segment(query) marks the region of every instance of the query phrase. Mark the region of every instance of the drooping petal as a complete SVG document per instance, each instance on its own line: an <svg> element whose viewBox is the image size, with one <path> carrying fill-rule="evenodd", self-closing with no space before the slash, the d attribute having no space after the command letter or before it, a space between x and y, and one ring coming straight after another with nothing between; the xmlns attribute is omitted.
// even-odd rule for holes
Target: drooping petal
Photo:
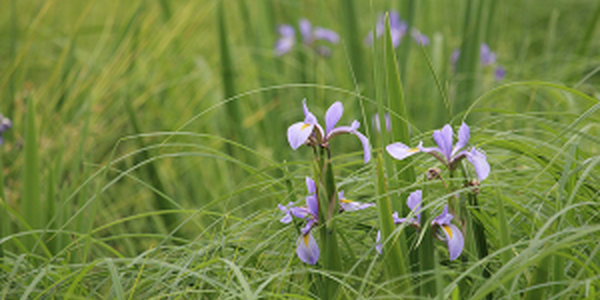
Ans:
<svg viewBox="0 0 600 300"><path fill-rule="evenodd" d="M464 123L462 123L459 129L458 136L458 140L452 151L452 156L456 155L456 153L466 146L470 138L470 130L468 126Z"/></svg>
<svg viewBox="0 0 600 300"><path fill-rule="evenodd" d="M308 209L315 219L317 219L318 218L319 208L318 198L316 194L314 195L310 195L306 197L306 202Z"/></svg>
<svg viewBox="0 0 600 300"><path fill-rule="evenodd" d="M299 122L292 125L288 128L287 133L288 141L291 147L291 148L295 150L306 142L310 136L314 129L315 125L303 122Z"/></svg>
<svg viewBox="0 0 600 300"><path fill-rule="evenodd" d="M357 131L353 131L350 133L358 137L361 142L363 149L364 155L364 163L366 163L370 161L371 155L371 149L370 144L368 138L361 133Z"/></svg>
<svg viewBox="0 0 600 300"><path fill-rule="evenodd" d="M285 213L284 218L283 216L280 220L281 223L287 224L291 222L292 221L292 217L290 213L290 209L293 204L291 201L288 205L284 206L285 205L278 204L278 208L284 213Z"/></svg>
<svg viewBox="0 0 600 300"><path fill-rule="evenodd" d="M337 101L337 102L333 103L328 109L325 115L326 131L325 131L327 136L334 128L337 123L341 118L344 110L343 106L341 102Z"/></svg>
<svg viewBox="0 0 600 300"><path fill-rule="evenodd" d="M402 160L421 151L419 148L412 148L402 143L398 142L386 146L386 151L394 158L398 160Z"/></svg>
<svg viewBox="0 0 600 300"><path fill-rule="evenodd" d="M301 34L303 38L304 43L310 43L312 39L312 26L310 22L306 19L301 19L299 22L299 29Z"/></svg>
<svg viewBox="0 0 600 300"><path fill-rule="evenodd" d="M407 199L407 206L413 211L414 211L419 222L420 222L420 214L422 199L422 190L417 190L413 192L412 192Z"/></svg>
<svg viewBox="0 0 600 300"><path fill-rule="evenodd" d="M486 159L486 155L475 148L468 152L466 152L466 156L468 160L474 167L477 174L479 180L481 181L487 178L489 174L490 170L490 166Z"/></svg>
<svg viewBox="0 0 600 300"><path fill-rule="evenodd" d="M313 34L315 39L318 39L327 41L331 43L336 44L339 42L340 38L338 34L335 31L328 29L318 27L317 26L313 32Z"/></svg>
<svg viewBox="0 0 600 300"><path fill-rule="evenodd" d="M462 233L459 228L452 224L447 224L440 226L446 237L446 241L448 248L450 259L452 261L459 257L462 252L464 248L464 237Z"/></svg>
<svg viewBox="0 0 600 300"><path fill-rule="evenodd" d="M381 242L381 231L378 230L376 240L376 251L380 254L382 254L382 250L383 246Z"/></svg>
<svg viewBox="0 0 600 300"><path fill-rule="evenodd" d="M440 130L434 130L433 137L443 155L449 163L451 159L452 150L453 138L453 130L451 126L447 124Z"/></svg>
<svg viewBox="0 0 600 300"><path fill-rule="evenodd" d="M440 226L450 224L451 220L452 222L453 217L448 211L448 206L447 204L444 208L443 212L435 218L434 219L431 223L433 224L431 225L436 225Z"/></svg>
<svg viewBox="0 0 600 300"><path fill-rule="evenodd" d="M307 189L309 194L313 194L316 193L316 185L313 179L307 176L305 179Z"/></svg>
<svg viewBox="0 0 600 300"><path fill-rule="evenodd" d="M296 252L299 258L304 262L308 264L315 265L318 260L320 253L318 245L315 240L310 231L308 233L300 235L297 241L297 248Z"/></svg>

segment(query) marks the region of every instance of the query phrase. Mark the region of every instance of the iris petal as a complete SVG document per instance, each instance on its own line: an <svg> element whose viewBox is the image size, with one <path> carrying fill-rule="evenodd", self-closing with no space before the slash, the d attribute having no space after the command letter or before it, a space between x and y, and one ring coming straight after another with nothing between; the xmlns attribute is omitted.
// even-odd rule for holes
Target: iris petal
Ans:
<svg viewBox="0 0 600 300"><path fill-rule="evenodd" d="M386 146L386 151L393 157L398 160L402 160L406 158L419 152L420 152L420 148L412 148L402 143L398 142Z"/></svg>
<svg viewBox="0 0 600 300"><path fill-rule="evenodd" d="M451 158L452 151L453 133L452 127L448 123L440 130L434 130L433 137L438 146L442 153L445 157L448 162L450 162Z"/></svg>
<svg viewBox="0 0 600 300"><path fill-rule="evenodd" d="M308 264L315 265L320 255L320 253L317 242L309 231L308 233L300 235L297 241L297 248L296 252L299 258L304 262Z"/></svg>
<svg viewBox="0 0 600 300"><path fill-rule="evenodd" d="M415 212L418 220L420 223L420 212L422 200L422 190L417 190L413 192L412 192L407 199L407 205L411 210Z"/></svg>
<svg viewBox="0 0 600 300"><path fill-rule="evenodd" d="M456 155L456 153L466 146L470 138L470 130L468 126L464 123L462 123L458 133L458 140L452 152L452 156Z"/></svg>
<svg viewBox="0 0 600 300"><path fill-rule="evenodd" d="M338 34L335 31L328 29L317 27L313 32L314 38L317 39L323 40L336 44L339 42L340 38Z"/></svg>
<svg viewBox="0 0 600 300"><path fill-rule="evenodd" d="M478 150L474 148L470 151L465 153L468 160L474 167L480 181L486 179L488 176L490 171L490 167L488 162L484 153L478 151Z"/></svg>
<svg viewBox="0 0 600 300"><path fill-rule="evenodd" d="M288 128L287 133L288 141L291 147L295 150L306 142L310 136L314 129L314 125L302 122L299 122L292 125Z"/></svg>
<svg viewBox="0 0 600 300"><path fill-rule="evenodd" d="M326 135L330 133L334 128L337 123L341 118L344 110L343 106L341 102L337 101L330 106L325 115L326 131Z"/></svg>
<svg viewBox="0 0 600 300"><path fill-rule="evenodd" d="M442 225L442 230L446 236L447 240L446 240L449 252L450 260L454 260L459 257L462 252L464 248L464 237L462 233L459 228L452 224Z"/></svg>

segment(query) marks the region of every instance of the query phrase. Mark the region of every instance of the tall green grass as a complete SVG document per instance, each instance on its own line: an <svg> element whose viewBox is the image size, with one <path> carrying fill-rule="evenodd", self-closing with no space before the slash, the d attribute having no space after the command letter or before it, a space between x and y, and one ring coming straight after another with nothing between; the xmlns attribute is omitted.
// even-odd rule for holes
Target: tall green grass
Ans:
<svg viewBox="0 0 600 300"><path fill-rule="evenodd" d="M597 299L600 287L599 151L598 78L598 3L591 1L455 1L230 1L33 1L8 1L0 14L0 57L0 112L14 121L1 149L2 249L1 261L2 299L332 299L418 299L526 299ZM330 192L343 189L351 200L379 203L378 209L334 214L336 238L321 250L337 247L338 255L328 249L316 267L304 264L295 256L296 240L301 223L282 225L277 204L305 202L304 178L315 170L309 149L293 151L286 142L286 127L304 118L300 101L306 97L314 114L320 118L333 101L342 101L346 110L340 124L357 119L373 145L374 162L365 166L357 139L333 139ZM465 233L468 245L458 261L449 261L445 244L405 226L392 226L389 214L394 211L409 217L405 204L407 193L423 188L429 218L455 195L438 181L425 181L425 171L440 164L424 154L397 164L382 149L390 142L435 144L430 133L447 123L458 125L465 119L471 127L471 144L485 151L493 172L478 188L477 199L467 197L474 187L461 187L472 172L468 167L448 182L459 190L471 221ZM341 41L326 59L297 43L292 53L277 57L272 53L278 24L297 24L300 17L340 33ZM431 38L432 44L421 48L407 35L395 50L387 36L380 37L372 47L362 41L374 27L376 13L398 8L402 17ZM500 82L478 64L479 42L488 42L508 76ZM374 130L374 113L383 126L386 111L391 114L392 132ZM380 228L385 235L384 257L375 252L375 236ZM450 63L450 53L457 47L463 52L455 73ZM315 290L315 280L331 282L332 291Z"/></svg>

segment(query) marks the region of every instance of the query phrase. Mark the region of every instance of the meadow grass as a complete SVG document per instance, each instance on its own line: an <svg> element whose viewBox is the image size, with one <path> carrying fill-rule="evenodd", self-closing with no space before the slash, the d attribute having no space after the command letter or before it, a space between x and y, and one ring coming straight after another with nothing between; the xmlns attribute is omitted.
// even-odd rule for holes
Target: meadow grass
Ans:
<svg viewBox="0 0 600 300"><path fill-rule="evenodd" d="M0 146L1 299L591 299L600 298L600 126L598 78L600 5L590 0L473 1L408 0L336 1L298 0L104 1L8 0L0 5L0 113L12 120L12 129L1 133L6 143ZM433 145L432 132L450 123L456 131L463 121L471 127L470 144L485 151L492 173L477 185L467 185L477 175L465 160L451 173L432 157L421 153L403 161L393 160L384 149L390 142ZM360 131L370 139L373 159L364 164L359 140L343 135L330 141L331 159L315 158L309 146L292 150L286 138L287 127L303 119L303 98L321 123L329 105L340 100L346 108L340 124L361 121ZM296 257L296 240L304 225L300 219L283 225L277 204L304 205L306 175L317 178L322 203L333 205L315 228L322 256L314 267ZM456 206L465 237L465 249L458 259L450 261L445 243L433 240L430 222L449 202ZM424 47L406 35L395 49L389 28L369 46L363 42L377 21L378 13L393 9L431 39ZM302 18L341 34L338 45L319 41L309 47L302 44L297 22ZM396 210L402 218L417 216L405 205L408 194L423 189L422 231L403 224L394 226L390 213ZM279 24L296 26L296 47L282 56L273 54ZM377 203L377 208L339 214L335 197L341 189L350 200ZM481 66L480 43L486 42L497 57L495 65ZM431 167L441 168L444 181L426 179ZM385 255L377 254L375 237L381 228ZM375 129L375 113L382 128L390 114L391 132ZM329 57L318 55L312 46L330 46ZM506 77L496 81L494 72L497 65L506 69ZM462 51L455 66L450 58L454 49Z"/></svg>

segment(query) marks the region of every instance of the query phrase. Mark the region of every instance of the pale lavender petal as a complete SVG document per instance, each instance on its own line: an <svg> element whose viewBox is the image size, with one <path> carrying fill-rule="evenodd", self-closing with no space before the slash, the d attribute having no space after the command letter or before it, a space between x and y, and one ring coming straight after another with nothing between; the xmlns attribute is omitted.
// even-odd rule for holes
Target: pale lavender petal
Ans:
<svg viewBox="0 0 600 300"><path fill-rule="evenodd" d="M353 201L346 199L341 199L340 201L340 205L343 210L344 211L349 212L361 210L371 207L373 207L376 205L373 203L365 203Z"/></svg>
<svg viewBox="0 0 600 300"><path fill-rule="evenodd" d="M314 226L316 224L317 220L313 218L310 218L303 228L301 230L301 234L304 235L310 232L310 231Z"/></svg>
<svg viewBox="0 0 600 300"><path fill-rule="evenodd" d="M448 211L448 206L447 204L444 208L443 212L439 215L431 222L433 226L434 225L439 225L437 226L448 225L452 221L453 217Z"/></svg>
<svg viewBox="0 0 600 300"><path fill-rule="evenodd" d="M399 12L395 10L391 10L389 13L390 27L394 27L394 28L398 27L402 23Z"/></svg>
<svg viewBox="0 0 600 300"><path fill-rule="evenodd" d="M490 166L486 159L486 155L474 148L470 151L465 153L468 160L474 167L480 182L488 177L490 170Z"/></svg>
<svg viewBox="0 0 600 300"><path fill-rule="evenodd" d="M290 51L293 47L295 43L295 39L293 38L289 38L283 37L285 38L281 38L276 42L274 50L275 54L275 55L280 56Z"/></svg>
<svg viewBox="0 0 600 300"><path fill-rule="evenodd" d="M304 262L308 264L314 265L318 260L320 254L317 242L309 231L307 234L300 235L297 241L297 248L296 252L299 258Z"/></svg>
<svg viewBox="0 0 600 300"><path fill-rule="evenodd" d="M291 222L292 221L292 217L290 213L290 209L293 204L291 201L287 206L283 206L285 205L278 204L278 208L284 213L285 213L284 217L281 219L280 220L281 223L287 224Z"/></svg>
<svg viewBox="0 0 600 300"><path fill-rule="evenodd" d="M446 236L446 242L448 247L450 259L452 261L459 257L463 250L464 246L464 237L462 233L459 228L452 224L447 224L440 227Z"/></svg>
<svg viewBox="0 0 600 300"><path fill-rule="evenodd" d="M398 160L402 160L421 151L419 148L412 148L402 143L398 142L386 146L386 151L394 158Z"/></svg>
<svg viewBox="0 0 600 300"><path fill-rule="evenodd" d="M419 44L423 46L425 46L429 45L430 41L428 37L420 32L415 28L412 28L411 31L411 35L415 41Z"/></svg>
<svg viewBox="0 0 600 300"><path fill-rule="evenodd" d="M483 66L487 66L495 63L496 61L496 55L491 51L489 47L486 43L482 43L480 47L480 57L481 65Z"/></svg>
<svg viewBox="0 0 600 300"><path fill-rule="evenodd" d="M310 22L306 19L301 19L299 22L299 29L305 43L310 43L312 39L312 26Z"/></svg>
<svg viewBox="0 0 600 300"><path fill-rule="evenodd" d="M337 123L341 118L344 110L343 106L341 102L337 101L337 102L333 103L328 109L325 115L326 131L325 131L327 136L334 128Z"/></svg>
<svg viewBox="0 0 600 300"><path fill-rule="evenodd" d="M288 24L284 24L284 25L279 26L278 30L279 34L283 37L289 37L294 38L295 36L295 32L294 27Z"/></svg>
<svg viewBox="0 0 600 300"><path fill-rule="evenodd" d="M308 208L304 207L291 207L289 211L291 215L295 216L296 218L303 219L310 219L314 218L311 211Z"/></svg>
<svg viewBox="0 0 600 300"><path fill-rule="evenodd" d="M306 99L303 99L303 110L305 117L305 118L304 122L308 124L314 124L314 125L318 124L317 118L310 112L306 104Z"/></svg>
<svg viewBox="0 0 600 300"><path fill-rule="evenodd" d="M460 50L458 49L454 49L451 55L451 63L455 69L460 56Z"/></svg>
<svg viewBox="0 0 600 300"><path fill-rule="evenodd" d="M316 185L313 179L307 176L305 179L307 189L309 194L313 194L316 193Z"/></svg>
<svg viewBox="0 0 600 300"><path fill-rule="evenodd" d="M378 230L376 240L376 251L380 254L382 254L382 250L383 246L381 242L381 231Z"/></svg>
<svg viewBox="0 0 600 300"><path fill-rule="evenodd" d="M501 66L497 66L494 73L496 82L497 81L500 81L504 79L506 74L506 70Z"/></svg>
<svg viewBox="0 0 600 300"><path fill-rule="evenodd" d="M368 138L361 133L357 131L352 131L351 134L353 134L358 137L361 142L363 148L364 156L364 163L366 163L370 161L371 157L371 149L370 144Z"/></svg>
<svg viewBox="0 0 600 300"><path fill-rule="evenodd" d="M392 215L393 219L395 224L398 224L403 222L407 219L403 218L399 218L398 213L399 212L394 212Z"/></svg>
<svg viewBox="0 0 600 300"><path fill-rule="evenodd" d="M288 128L287 133L288 141L291 147L295 150L299 147L305 143L310 136L314 129L315 125L303 122L299 122L292 125Z"/></svg>
<svg viewBox="0 0 600 300"><path fill-rule="evenodd" d="M417 190L413 192L412 192L407 199L407 206L413 211L414 211L419 222L420 222L420 214L422 199L422 192L421 190Z"/></svg>
<svg viewBox="0 0 600 300"><path fill-rule="evenodd" d="M339 43L340 38L338 34L335 31L328 29L317 27L316 27L313 33L315 39L319 39L327 41L332 43L335 44Z"/></svg>
<svg viewBox="0 0 600 300"><path fill-rule="evenodd" d="M318 218L319 208L318 198L317 195L311 195L306 197L306 202L308 209L315 219Z"/></svg>
<svg viewBox="0 0 600 300"><path fill-rule="evenodd" d="M385 116L386 130L389 132L391 129L391 122L389 113L386 113ZM379 132L381 131L380 127L380 122L378 114L376 113L374 116L374 122L376 130Z"/></svg>
<svg viewBox="0 0 600 300"><path fill-rule="evenodd" d="M451 125L447 124L440 130L434 130L433 137L437 144L441 152L445 157L448 162L451 160L452 149L453 139L453 131Z"/></svg>
<svg viewBox="0 0 600 300"><path fill-rule="evenodd" d="M452 156L456 155L460 150L466 146L470 138L470 130L468 126L464 123L462 123L458 133L458 140L452 152Z"/></svg>

